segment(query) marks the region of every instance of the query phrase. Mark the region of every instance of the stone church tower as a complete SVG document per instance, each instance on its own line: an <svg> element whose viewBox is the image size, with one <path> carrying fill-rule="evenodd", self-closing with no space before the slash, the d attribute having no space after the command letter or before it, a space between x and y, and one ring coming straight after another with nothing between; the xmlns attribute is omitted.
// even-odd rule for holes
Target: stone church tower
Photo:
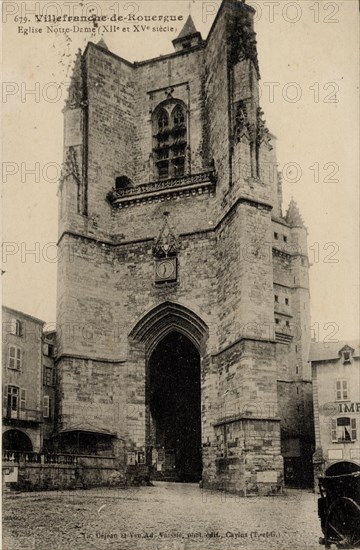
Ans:
<svg viewBox="0 0 360 550"><path fill-rule="evenodd" d="M307 365L310 332L307 233L294 201L283 217L281 182L276 163L275 140L266 127L259 103L259 69L253 21L254 9L236 0L224 0L206 40L198 33L190 16L174 45L173 53L133 64L109 51L103 40L78 53L65 110L64 168L60 187L58 299L58 432L63 449L118 455L120 464L148 469L154 479L202 480L205 487L225 488L243 495L278 491L285 475L298 481L311 465L312 426L310 373Z"/></svg>

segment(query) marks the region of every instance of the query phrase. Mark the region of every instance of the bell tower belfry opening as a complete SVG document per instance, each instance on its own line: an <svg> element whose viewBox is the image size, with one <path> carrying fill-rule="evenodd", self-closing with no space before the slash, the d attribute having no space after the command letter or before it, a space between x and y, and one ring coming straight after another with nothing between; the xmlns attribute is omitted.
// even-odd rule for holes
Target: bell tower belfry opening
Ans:
<svg viewBox="0 0 360 550"><path fill-rule="evenodd" d="M184 335L175 331L170 333L160 341L148 360L148 380L147 399L149 419L149 435L151 451L151 475L153 479L162 479L186 482L196 482L200 480L202 475L201 442L201 399L200 376L200 355L193 343Z"/></svg>

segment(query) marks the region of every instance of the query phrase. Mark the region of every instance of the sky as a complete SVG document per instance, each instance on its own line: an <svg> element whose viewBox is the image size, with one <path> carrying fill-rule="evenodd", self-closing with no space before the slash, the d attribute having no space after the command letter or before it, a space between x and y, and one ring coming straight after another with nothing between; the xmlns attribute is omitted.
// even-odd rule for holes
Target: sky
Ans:
<svg viewBox="0 0 360 550"><path fill-rule="evenodd" d="M359 161L358 123L359 117L358 1L260 1L246 2L256 8L256 29L261 77L261 102L268 128L276 136L279 169L283 174L284 214L291 197L296 200L308 231L308 251L310 262L311 311L313 336L320 341L355 339L359 334ZM51 324L56 321L56 278L57 262L55 246L57 239L57 191L63 152L63 108L73 60L78 47L83 50L89 40L96 42L103 36L110 50L133 62L173 52L172 40L178 35L190 11L198 29L205 39L221 2L217 1L156 1L120 2L103 0L99 2L4 2L2 34L3 70L2 113L3 140L2 151L2 204L3 262L2 293L4 305L26 312ZM35 14L79 15L95 13L108 16L183 15L184 21L172 23L173 31L107 32L101 25L95 37L85 32L61 33L60 29L73 24L57 23L49 34L45 23L35 23ZM25 32L42 28L44 33ZM92 26L80 22L79 28ZM151 23L165 27L170 23Z"/></svg>

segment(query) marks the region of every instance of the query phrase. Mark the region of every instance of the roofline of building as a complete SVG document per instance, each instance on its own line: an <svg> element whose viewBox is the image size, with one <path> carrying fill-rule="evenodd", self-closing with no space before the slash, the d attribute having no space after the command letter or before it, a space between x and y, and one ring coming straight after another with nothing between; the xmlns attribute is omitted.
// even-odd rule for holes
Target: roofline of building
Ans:
<svg viewBox="0 0 360 550"><path fill-rule="evenodd" d="M46 323L46 321L44 321L31 315L19 310L2 305L2 309L4 309L15 314L19 314L20 315L28 318L43 325L47 324Z"/></svg>
<svg viewBox="0 0 360 550"><path fill-rule="evenodd" d="M45 338L47 336L53 335L51 334L56 334L57 331L55 330L44 330L44 334Z"/></svg>
<svg viewBox="0 0 360 550"><path fill-rule="evenodd" d="M115 53L110 50L106 49L99 45L93 42L89 41L84 51L84 57L91 46L95 48L106 54L111 56L121 62L134 69L149 64L155 63L161 60L161 61L180 56L188 55L189 53L193 53L204 49L206 45L206 41L202 41L202 43L194 46L186 50L177 51L162 55L152 58L140 61L131 62Z"/></svg>
<svg viewBox="0 0 360 550"><path fill-rule="evenodd" d="M225 6L229 7L229 0L222 0L222 1L217 13L206 38L206 42L208 42L211 35L214 30L221 13L223 10ZM254 14L256 13L256 9L249 5L239 1L238 3L242 6L242 10L244 8L251 12Z"/></svg>
<svg viewBox="0 0 360 550"><path fill-rule="evenodd" d="M196 45L184 50L177 51L146 60L134 62L134 66L135 68L149 64L155 63L159 61L186 55L205 49L206 45L206 41L202 41L200 44Z"/></svg>
<svg viewBox="0 0 360 550"><path fill-rule="evenodd" d="M90 40L87 44L83 54L84 57L86 55L88 50L92 47L99 50L104 53L111 56L124 63L128 66L134 68L135 68L135 63L133 63L115 53L108 49L106 49L99 45L91 41Z"/></svg>
<svg viewBox="0 0 360 550"><path fill-rule="evenodd" d="M309 359L308 363L312 363L310 364L315 367L323 363L337 363L341 358L339 354L338 356L334 357L325 358L317 359ZM354 359L359 359L360 357L360 353L356 353L351 357Z"/></svg>
<svg viewBox="0 0 360 550"><path fill-rule="evenodd" d="M360 358L360 341L353 339L355 340L344 340L334 343L336 342L331 343L331 350L329 350L329 357L309 358L309 362L314 366L321 363L337 362L341 357L339 352L343 350L346 346L350 348L355 351L352 356L354 358ZM311 342L310 355L315 352L311 349L317 347L319 350L326 349L327 345L322 342ZM334 351L335 345L336 343L336 356Z"/></svg>
<svg viewBox="0 0 360 550"><path fill-rule="evenodd" d="M85 56L90 46L92 46L106 54L110 55L118 60L135 69L138 67L179 56L181 55L185 55L199 51L206 47L219 19L220 15L225 7L229 7L229 0L222 0L221 4L209 31L206 39L202 39L202 43L185 50L176 51L168 54L160 55L156 57L140 61L131 62L108 49L107 49L96 43L89 41L84 51L84 56ZM242 9L246 9L254 13L257 11L254 8L244 3L241 3ZM172 42L184 40L184 38L175 38ZM198 33L201 37L201 33L199 31L188 36L194 36Z"/></svg>

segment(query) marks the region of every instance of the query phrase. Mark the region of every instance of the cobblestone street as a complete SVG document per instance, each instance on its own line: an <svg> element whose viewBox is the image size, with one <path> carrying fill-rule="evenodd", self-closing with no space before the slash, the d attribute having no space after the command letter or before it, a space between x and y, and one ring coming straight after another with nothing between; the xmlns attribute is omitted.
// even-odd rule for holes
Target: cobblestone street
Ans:
<svg viewBox="0 0 360 550"><path fill-rule="evenodd" d="M3 548L7 550L31 550L104 549L125 550L129 549L154 550L225 550L242 549L257 550L273 548L287 550L319 550L318 538L321 534L317 513L317 496L308 491L288 490L286 495L277 497L241 498L218 492L200 490L196 484L159 483L153 486L122 490L108 489L66 492L5 494L3 502Z"/></svg>

